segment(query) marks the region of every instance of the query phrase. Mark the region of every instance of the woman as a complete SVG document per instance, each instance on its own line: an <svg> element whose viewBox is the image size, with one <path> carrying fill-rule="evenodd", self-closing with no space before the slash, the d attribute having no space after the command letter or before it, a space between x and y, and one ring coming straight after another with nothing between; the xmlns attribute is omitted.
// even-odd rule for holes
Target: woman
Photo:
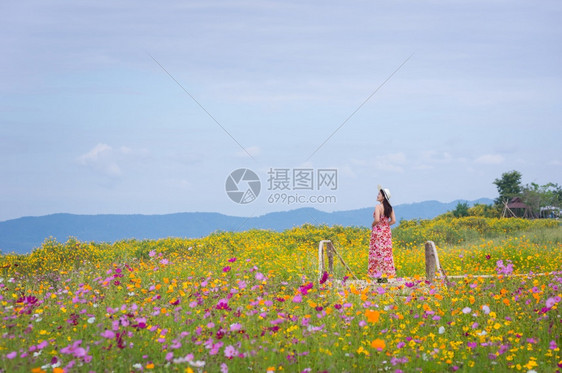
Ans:
<svg viewBox="0 0 562 373"><path fill-rule="evenodd" d="M392 207L389 202L391 195L389 189L383 189L379 184L378 188L379 192L377 198L379 203L376 207L373 215L374 219L372 227L369 252L368 275L373 278L377 278L377 282L387 282L387 278L395 276L396 272L393 259L392 246L392 236L390 226L396 222L395 215ZM385 278L381 278L384 274Z"/></svg>

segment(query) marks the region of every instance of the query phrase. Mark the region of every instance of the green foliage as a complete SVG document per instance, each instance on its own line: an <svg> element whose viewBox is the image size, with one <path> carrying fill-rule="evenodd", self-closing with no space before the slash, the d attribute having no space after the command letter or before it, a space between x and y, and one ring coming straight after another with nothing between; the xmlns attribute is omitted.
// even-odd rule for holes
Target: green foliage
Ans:
<svg viewBox="0 0 562 373"><path fill-rule="evenodd" d="M453 216L458 218L460 217L464 217L469 215L469 207L467 202L458 202L457 206L456 207L452 212Z"/></svg>
<svg viewBox="0 0 562 373"><path fill-rule="evenodd" d="M531 183L522 188L522 199L531 209L534 215L534 216L541 217L541 208L546 207L551 207L560 208L562 205L562 187L557 184L552 183L548 183L544 185L539 185L535 183ZM555 213L556 217L560 215L559 210L555 209L550 209Z"/></svg>
<svg viewBox="0 0 562 373"><path fill-rule="evenodd" d="M517 171L513 170L513 171L503 173L500 179L495 179L493 183L496 185L499 195L499 197L495 201L496 205L502 206L504 201L512 198L521 194L522 189L521 184L521 179L522 175Z"/></svg>

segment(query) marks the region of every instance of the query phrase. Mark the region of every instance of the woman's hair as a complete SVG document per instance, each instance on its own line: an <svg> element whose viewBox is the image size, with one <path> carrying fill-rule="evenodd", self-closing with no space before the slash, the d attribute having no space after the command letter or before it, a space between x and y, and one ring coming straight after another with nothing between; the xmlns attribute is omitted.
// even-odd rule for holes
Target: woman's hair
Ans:
<svg viewBox="0 0 562 373"><path fill-rule="evenodd" d="M381 193L383 197L383 201L382 202L384 210L384 216L385 216L390 219L392 211L392 207L388 201L385 194L383 190L380 190Z"/></svg>

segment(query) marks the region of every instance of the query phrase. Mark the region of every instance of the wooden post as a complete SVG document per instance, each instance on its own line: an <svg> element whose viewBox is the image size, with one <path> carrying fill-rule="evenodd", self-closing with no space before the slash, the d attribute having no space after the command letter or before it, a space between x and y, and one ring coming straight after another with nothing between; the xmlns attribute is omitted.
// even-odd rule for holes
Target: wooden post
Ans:
<svg viewBox="0 0 562 373"><path fill-rule="evenodd" d="M425 250L426 272L426 279L431 282L435 279L435 273L440 270L438 255L433 241L427 241L425 244Z"/></svg>
<svg viewBox="0 0 562 373"><path fill-rule="evenodd" d="M333 256L334 250L333 245L330 240L322 240L319 244L319 281L322 277L326 269L324 258L324 252L326 252L328 259L328 268L327 272L333 274Z"/></svg>

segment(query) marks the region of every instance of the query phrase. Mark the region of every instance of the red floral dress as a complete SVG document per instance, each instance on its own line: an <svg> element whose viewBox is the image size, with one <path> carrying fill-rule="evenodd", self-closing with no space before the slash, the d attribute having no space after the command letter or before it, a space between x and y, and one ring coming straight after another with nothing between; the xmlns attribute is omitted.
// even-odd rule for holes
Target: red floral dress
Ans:
<svg viewBox="0 0 562 373"><path fill-rule="evenodd" d="M392 235L389 223L389 218L381 214L379 222L372 228L369 251L368 270L368 275L371 277L380 278L384 274L388 277L395 276L396 272L394 264L392 248ZM373 217L376 215L373 212Z"/></svg>

